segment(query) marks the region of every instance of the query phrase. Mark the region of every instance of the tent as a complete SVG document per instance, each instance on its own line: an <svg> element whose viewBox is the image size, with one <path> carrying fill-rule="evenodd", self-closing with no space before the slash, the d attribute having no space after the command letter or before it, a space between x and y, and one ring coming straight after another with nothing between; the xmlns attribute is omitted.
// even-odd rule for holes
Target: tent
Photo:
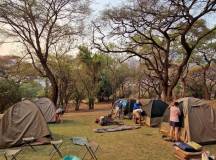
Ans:
<svg viewBox="0 0 216 160"><path fill-rule="evenodd" d="M160 125L163 115L165 111L168 106L169 105L164 102L160 100L148 99L141 99L140 102L142 106L142 108L145 112L145 114L144 118L145 122L148 126L152 127Z"/></svg>
<svg viewBox="0 0 216 160"><path fill-rule="evenodd" d="M181 126L180 135L180 139L186 142L189 141L194 141L201 144L216 142L216 106L210 105L207 101L195 98L190 97L184 98L183 98L176 101L179 102L179 107L181 111L182 114L180 118ZM163 119L163 120L161 124L160 131L163 135L168 135L169 133L169 110L168 108L164 114Z"/></svg>
<svg viewBox="0 0 216 160"><path fill-rule="evenodd" d="M35 104L38 106L42 113L47 123L54 123L56 122L56 118L55 116L56 112L56 108L53 102L49 99L44 97L45 98L41 98L35 101Z"/></svg>
<svg viewBox="0 0 216 160"><path fill-rule="evenodd" d="M22 138L33 137L38 141L41 142L42 138L44 140L51 135L46 122L41 112L35 104L28 100L24 100L26 101L22 101L15 104L7 110L0 121L0 148L7 148L16 146L20 146L22 143Z"/></svg>

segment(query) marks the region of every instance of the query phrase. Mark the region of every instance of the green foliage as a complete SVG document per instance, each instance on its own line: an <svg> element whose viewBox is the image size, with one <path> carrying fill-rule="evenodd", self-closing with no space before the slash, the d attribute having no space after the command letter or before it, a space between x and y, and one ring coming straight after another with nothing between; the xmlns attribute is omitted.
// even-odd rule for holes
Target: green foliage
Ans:
<svg viewBox="0 0 216 160"><path fill-rule="evenodd" d="M89 102L89 109L94 109L94 100L99 90L100 85L99 87L100 82L101 74L104 67L103 64L103 56L99 54L95 54L88 49L88 48L84 46L80 46L82 47L79 47L80 53L79 51L78 59L80 62L80 67L81 71L80 76L82 83L83 81L83 85L85 88L87 98L88 96Z"/></svg>
<svg viewBox="0 0 216 160"><path fill-rule="evenodd" d="M97 94L97 99L98 97L99 101L104 101L105 99L103 98L109 98L112 94L112 87L111 83L108 78L108 75L104 74L101 76L101 79L99 85L99 90Z"/></svg>
<svg viewBox="0 0 216 160"><path fill-rule="evenodd" d="M33 98L39 96L44 96L44 90L42 86L38 83L34 81L28 81L30 82L22 83L20 86L20 92L22 97L27 98Z"/></svg>
<svg viewBox="0 0 216 160"><path fill-rule="evenodd" d="M21 94L19 90L19 85L17 84L12 80L4 79L0 79L0 111L1 113L7 109L9 107L15 103L21 100Z"/></svg>

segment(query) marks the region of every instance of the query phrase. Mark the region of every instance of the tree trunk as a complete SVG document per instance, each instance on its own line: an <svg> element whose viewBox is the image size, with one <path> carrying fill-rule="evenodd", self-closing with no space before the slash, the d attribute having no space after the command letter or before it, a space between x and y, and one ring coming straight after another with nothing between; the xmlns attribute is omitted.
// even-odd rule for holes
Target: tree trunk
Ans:
<svg viewBox="0 0 216 160"><path fill-rule="evenodd" d="M88 102L89 106L89 110L93 110L94 108L94 98L90 97L89 98L89 104Z"/></svg>
<svg viewBox="0 0 216 160"><path fill-rule="evenodd" d="M204 87L204 91L205 99L210 100L210 95L208 89L208 88L205 83Z"/></svg>
<svg viewBox="0 0 216 160"><path fill-rule="evenodd" d="M182 78L182 91L181 96L184 97L186 96L186 82L185 78Z"/></svg>
<svg viewBox="0 0 216 160"><path fill-rule="evenodd" d="M172 93L173 89L171 87L167 87L169 86L165 84L165 85L162 86L161 99L166 102L170 102L172 99Z"/></svg>
<svg viewBox="0 0 216 160"><path fill-rule="evenodd" d="M214 99L216 99L216 90L214 94Z"/></svg>
<svg viewBox="0 0 216 160"><path fill-rule="evenodd" d="M62 83L60 79L58 82L58 92L57 105L59 106L63 106L63 102L62 91Z"/></svg>
<svg viewBox="0 0 216 160"><path fill-rule="evenodd" d="M74 101L76 101L75 104L75 111L79 111L80 103L81 102L79 98L78 98Z"/></svg>
<svg viewBox="0 0 216 160"><path fill-rule="evenodd" d="M210 99L210 96L207 84L206 83L206 73L207 69L204 69L203 76L203 81L204 95L205 97L204 98L208 100Z"/></svg>
<svg viewBox="0 0 216 160"><path fill-rule="evenodd" d="M42 65L47 77L49 80L51 84L52 90L52 100L55 105L57 105L58 95L58 85L56 80L53 74L45 62L41 62Z"/></svg>
<svg viewBox="0 0 216 160"><path fill-rule="evenodd" d="M121 97L124 98L124 84L122 84L121 87Z"/></svg>

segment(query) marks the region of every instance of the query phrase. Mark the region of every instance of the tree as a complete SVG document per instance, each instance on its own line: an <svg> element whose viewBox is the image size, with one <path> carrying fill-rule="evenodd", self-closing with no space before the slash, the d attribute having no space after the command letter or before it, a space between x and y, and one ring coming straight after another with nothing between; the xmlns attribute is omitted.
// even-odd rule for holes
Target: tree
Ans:
<svg viewBox="0 0 216 160"><path fill-rule="evenodd" d="M79 65L78 66L79 61L77 58L74 64L73 62L74 65L71 73L72 76L71 77L72 82L71 85L70 89L71 87L71 97L75 102L75 111L78 111L80 106L81 101L85 98L85 84L83 83L83 79L82 79L83 77L81 75Z"/></svg>
<svg viewBox="0 0 216 160"><path fill-rule="evenodd" d="M39 73L43 76L47 77L51 83L52 89L52 99L55 104L57 103L58 91L58 86L57 81L51 69L48 64L48 58L51 53L65 53L69 51L74 41L75 36L78 36L81 31L83 26L82 21L84 17L88 11L88 0L2 0L0 3L0 23L4 25L5 32L7 32L9 36L15 38L24 46L27 53L32 59L32 63ZM36 62L40 62L38 66Z"/></svg>
<svg viewBox="0 0 216 160"><path fill-rule="evenodd" d="M69 86L71 82L71 73L70 75L71 69L71 63L73 63L73 61L72 57L66 54L64 55L60 55L56 54L51 56L50 56L48 60L48 63L50 67L51 68L56 80L57 80L58 90L58 97L57 106L59 106L66 107L71 93L68 92Z"/></svg>
<svg viewBox="0 0 216 160"><path fill-rule="evenodd" d="M78 57L81 63L81 75L80 79L81 79L85 87L87 96L89 101L89 109L94 109L94 104L95 98L99 89L100 73L100 72L102 69L102 57L98 54L94 54L86 47L83 46L79 47L79 49L80 51Z"/></svg>
<svg viewBox="0 0 216 160"><path fill-rule="evenodd" d="M123 88L124 90L124 85L128 77L129 78L131 75L130 69L128 65L128 64L121 61L120 62L120 57L116 56L114 56L107 55L105 56L104 57L105 66L104 73L106 75L107 79L109 82L111 89L111 93L113 97L113 99L112 97L113 103L117 98L118 97L124 97L124 93ZM117 96L117 92L118 90L120 94L118 95ZM121 93L120 91L121 89Z"/></svg>
<svg viewBox="0 0 216 160"><path fill-rule="evenodd" d="M136 56L144 60L145 64L148 68L148 70L152 71L156 77L160 82L161 90L162 90L161 97L164 100L169 100L172 96L172 91L177 84L188 63L189 60L194 50L201 41L201 40L214 31L216 27L198 32L202 28L196 29L200 19L207 15L214 13L216 10L216 2L211 0L202 1L196 0L192 1L184 0L168 0L164 1L158 0L151 1L137 0L124 5L120 8L109 9L105 11L102 17L102 23L94 23L94 33L93 42L98 49L104 52L111 53L126 53L130 55L126 58ZM115 47L109 47L110 41L114 41ZM193 12L197 6L201 7L195 13ZM201 33L195 35L193 30L198 29L196 33ZM180 53L178 48L182 48Z"/></svg>
<svg viewBox="0 0 216 160"><path fill-rule="evenodd" d="M35 98L39 96L43 96L44 95L43 93L44 91L42 86L37 82L33 81L28 81L30 82L21 83L19 87L19 91L22 97L25 98Z"/></svg>
<svg viewBox="0 0 216 160"><path fill-rule="evenodd" d="M146 97L146 92L148 98L155 97L161 98L161 90L160 81L155 77L157 77L154 72L151 72L145 64L141 61L137 69L137 73L136 73L138 80L138 82L140 90L139 94L141 98L141 90L145 91L144 92L143 94L142 92L142 96Z"/></svg>
<svg viewBox="0 0 216 160"><path fill-rule="evenodd" d="M81 101L84 97L84 95L85 91L80 78L80 73L79 66L78 68L80 62L77 58L73 58L72 56L65 54L65 55L58 56L60 55L52 56L49 59L49 65L50 65L52 69L56 79L58 80L59 92L58 97L59 95L58 101L58 105L61 106L67 107L69 100L74 100L76 105L75 110L79 110L79 106Z"/></svg>
<svg viewBox="0 0 216 160"><path fill-rule="evenodd" d="M101 74L101 79L99 83L99 89L97 95L97 97L100 102L104 101L108 101L110 96L112 95L112 88L111 83L108 78L108 75L105 73L107 72Z"/></svg>
<svg viewBox="0 0 216 160"><path fill-rule="evenodd" d="M210 69L211 71L211 66L215 61L216 63L216 57L215 53L216 49L216 44L215 40L216 32L213 32L212 34L208 36L204 39L205 41L194 50L198 53L192 57L192 62L196 63L197 65L201 67L202 86L204 91L205 99L210 99L211 95L209 90L211 87L210 83L208 88L208 80L209 76L207 75L209 71Z"/></svg>
<svg viewBox="0 0 216 160"><path fill-rule="evenodd" d="M15 103L21 100L21 93L19 89L19 84L18 84L13 80L2 78L0 78L0 113L1 113L9 107Z"/></svg>
<svg viewBox="0 0 216 160"><path fill-rule="evenodd" d="M10 66L10 68L8 70L8 76L13 79L18 83L20 83L32 81L36 79L39 79L40 75L35 69L30 62L27 61L29 60L21 60L21 58L19 58L15 64Z"/></svg>

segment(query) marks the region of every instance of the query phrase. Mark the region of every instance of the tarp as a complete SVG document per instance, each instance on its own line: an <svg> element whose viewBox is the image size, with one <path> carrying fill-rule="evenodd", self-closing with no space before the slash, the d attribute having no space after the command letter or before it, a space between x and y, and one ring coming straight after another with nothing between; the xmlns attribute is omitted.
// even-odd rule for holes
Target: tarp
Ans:
<svg viewBox="0 0 216 160"><path fill-rule="evenodd" d="M35 102L36 105L38 106L42 113L47 123L52 123L56 122L56 118L55 114L56 112L56 108L54 104L49 98L44 97L42 98L41 98L36 101Z"/></svg>
<svg viewBox="0 0 216 160"><path fill-rule="evenodd" d="M7 148L21 145L22 141L22 138L30 137L34 137L37 141L38 140L47 136L51 135L46 122L41 112L36 105L32 102L28 100L24 100L26 101L19 102L15 104L6 111L4 115L0 121L0 148Z"/></svg>
<svg viewBox="0 0 216 160"><path fill-rule="evenodd" d="M114 132L128 130L138 129L142 127L138 126L134 126L126 125L121 125L123 126L118 126L106 127L94 129L93 131L97 133Z"/></svg>
<svg viewBox="0 0 216 160"><path fill-rule="evenodd" d="M181 139L184 141L194 141L202 144L207 143L216 142L216 107L211 105L204 100L199 99L190 97L186 97L188 98L184 98L177 100L180 104L179 105L181 112L182 110L183 117L182 121L183 123L181 129ZM165 112L163 121L160 130L163 134L164 133L168 134L169 130L169 124L168 126L169 116L169 110L168 108L166 112Z"/></svg>

